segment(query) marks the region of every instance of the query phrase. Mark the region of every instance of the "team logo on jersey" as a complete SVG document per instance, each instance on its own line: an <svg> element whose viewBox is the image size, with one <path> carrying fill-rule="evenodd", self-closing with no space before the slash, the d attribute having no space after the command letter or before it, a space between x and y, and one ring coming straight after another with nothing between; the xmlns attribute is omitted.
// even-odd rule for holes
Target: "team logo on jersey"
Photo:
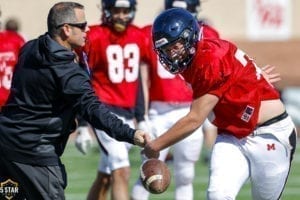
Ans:
<svg viewBox="0 0 300 200"><path fill-rule="evenodd" d="M2 182L0 182L0 196L4 197L5 199L10 200L14 198L19 192L19 190L18 183L11 180L12 179L7 179L6 181Z"/></svg>
<svg viewBox="0 0 300 200"><path fill-rule="evenodd" d="M275 144L273 143L271 144L267 144L267 150L269 151L277 149L275 148Z"/></svg>
<svg viewBox="0 0 300 200"><path fill-rule="evenodd" d="M244 111L242 115L241 119L246 122L250 122L249 121L253 114L254 110L254 108L248 105L247 106Z"/></svg>

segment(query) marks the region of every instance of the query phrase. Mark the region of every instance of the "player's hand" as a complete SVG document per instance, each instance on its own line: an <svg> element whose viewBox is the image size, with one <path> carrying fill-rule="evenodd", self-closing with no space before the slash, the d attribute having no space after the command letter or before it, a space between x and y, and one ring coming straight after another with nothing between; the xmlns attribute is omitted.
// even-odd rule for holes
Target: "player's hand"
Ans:
<svg viewBox="0 0 300 200"><path fill-rule="evenodd" d="M91 136L89 131L89 127L87 126L81 126L83 127L78 127L76 131L77 131L77 135L75 141L75 145L77 149L78 150L83 154L87 154L88 150L91 148L93 141L92 137Z"/></svg>
<svg viewBox="0 0 300 200"><path fill-rule="evenodd" d="M277 82L281 80L281 78L280 73L276 73L274 72L275 68L276 67L271 65L267 65L261 68L262 70L262 74L267 81L272 84Z"/></svg>
<svg viewBox="0 0 300 200"><path fill-rule="evenodd" d="M136 130L135 134L134 135L134 144L140 146L140 147L144 147L146 144L147 143L151 141L151 139L150 135L142 130Z"/></svg>
<svg viewBox="0 0 300 200"><path fill-rule="evenodd" d="M142 154L144 154L147 158L151 159L149 158L158 158L160 154L158 150L157 152L154 147L154 143L155 144L152 140L152 142L147 142L142 152Z"/></svg>

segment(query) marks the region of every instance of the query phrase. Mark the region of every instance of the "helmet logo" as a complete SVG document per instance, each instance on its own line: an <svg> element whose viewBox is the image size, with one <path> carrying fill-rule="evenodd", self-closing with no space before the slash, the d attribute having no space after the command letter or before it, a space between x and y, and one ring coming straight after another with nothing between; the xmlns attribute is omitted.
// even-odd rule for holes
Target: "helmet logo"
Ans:
<svg viewBox="0 0 300 200"><path fill-rule="evenodd" d="M155 47L158 48L159 48L164 45L168 43L168 40L166 38L162 38L156 41L155 42Z"/></svg>

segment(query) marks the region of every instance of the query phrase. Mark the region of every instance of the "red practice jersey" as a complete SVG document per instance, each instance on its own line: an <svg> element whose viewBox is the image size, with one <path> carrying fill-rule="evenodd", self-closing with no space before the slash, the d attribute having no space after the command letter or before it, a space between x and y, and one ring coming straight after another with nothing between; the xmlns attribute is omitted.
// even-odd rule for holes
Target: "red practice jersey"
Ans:
<svg viewBox="0 0 300 200"><path fill-rule="evenodd" d="M278 99L279 95L278 91L262 77L261 71L252 60L244 52L240 50L232 43L218 39L202 39L198 44L197 52L191 64L182 74L186 81L190 83L193 89L193 98L197 98L207 93L215 95L219 97L219 101L213 110L215 117L213 121L220 131L232 134L238 138L244 137L250 134L255 128L257 124L259 110L261 101L265 100Z"/></svg>
<svg viewBox="0 0 300 200"><path fill-rule="evenodd" d="M151 39L151 30L153 26L149 25L145 27L144 26L143 30L148 39L147 43L149 47L148 46L149 51L148 52L151 59L151 65L149 70L150 86L150 101L159 101L179 103L182 102L192 102L192 89L187 85L185 81L181 75L176 75L172 74L165 69L160 63L157 55L155 52L150 50L154 48ZM199 22L199 24L203 37L218 38L219 36L218 32L213 28L206 24Z"/></svg>
<svg viewBox="0 0 300 200"><path fill-rule="evenodd" d="M13 72L14 67L17 62L18 56L19 51L24 44L25 42L22 36L21 37L18 33L11 31L3 31L5 32L0 32L0 107L2 107L5 103L9 95L11 84Z"/></svg>
<svg viewBox="0 0 300 200"><path fill-rule="evenodd" d="M88 58L88 63L91 70L91 78L93 87L96 93L102 102L112 105L124 108L134 108L136 102L136 98L138 90L138 82L140 63L142 61L146 61L145 44L145 37L141 29L133 25L129 25L124 33L118 34L113 31L106 25L97 25L89 27L90 31L88 33L88 40L84 50L87 54Z"/></svg>
<svg viewBox="0 0 300 200"><path fill-rule="evenodd" d="M200 29L202 33L202 37L207 38L220 38L219 33L212 27L207 24L204 23L200 21L199 23Z"/></svg>

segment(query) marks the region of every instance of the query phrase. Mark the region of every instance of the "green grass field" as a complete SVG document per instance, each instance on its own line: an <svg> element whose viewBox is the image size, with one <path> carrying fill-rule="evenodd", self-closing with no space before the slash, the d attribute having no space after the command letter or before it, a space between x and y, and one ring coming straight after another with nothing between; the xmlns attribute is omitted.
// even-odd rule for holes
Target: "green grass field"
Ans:
<svg viewBox="0 0 300 200"><path fill-rule="evenodd" d="M73 141L69 141L65 152L62 158L67 170L68 176L68 186L66 190L66 200L85 200L88 191L96 175L98 165L99 153L96 144L88 154L89 155L83 155L75 149ZM288 181L281 200L300 200L300 149L298 147ZM196 166L196 177L194 181L194 199L205 199L205 192L208 180L208 166L200 159ZM130 189L138 177L139 173L140 159L138 147L134 147L131 151L131 161L132 169L130 183ZM174 183L173 179L171 184L167 191L162 194L150 196L150 200L173 200ZM250 200L250 186L247 182L240 192L237 198L239 200ZM169 166L172 171L172 165L170 162Z"/></svg>

